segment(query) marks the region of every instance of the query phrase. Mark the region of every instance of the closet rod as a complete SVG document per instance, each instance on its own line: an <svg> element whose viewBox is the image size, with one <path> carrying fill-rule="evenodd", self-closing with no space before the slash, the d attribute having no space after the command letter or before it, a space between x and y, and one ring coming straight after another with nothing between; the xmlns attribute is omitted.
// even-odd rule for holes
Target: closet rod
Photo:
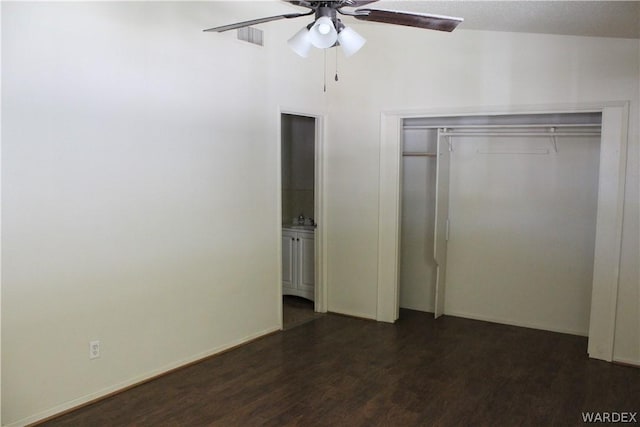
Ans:
<svg viewBox="0 0 640 427"><path fill-rule="evenodd" d="M600 136L601 132L524 132L454 132L447 131L439 133L444 136L481 136L504 137L555 137L578 136Z"/></svg>
<svg viewBox="0 0 640 427"><path fill-rule="evenodd" d="M407 125L403 126L403 129L413 130L428 129L441 129L445 128L450 129L482 129L505 128L578 128L582 127L593 128L600 128L602 124L518 124L507 124L503 125L453 125L449 126L439 125Z"/></svg>
<svg viewBox="0 0 640 427"><path fill-rule="evenodd" d="M408 157L437 157L437 155L436 153L432 153L412 152L405 152L401 154L403 155L401 156Z"/></svg>

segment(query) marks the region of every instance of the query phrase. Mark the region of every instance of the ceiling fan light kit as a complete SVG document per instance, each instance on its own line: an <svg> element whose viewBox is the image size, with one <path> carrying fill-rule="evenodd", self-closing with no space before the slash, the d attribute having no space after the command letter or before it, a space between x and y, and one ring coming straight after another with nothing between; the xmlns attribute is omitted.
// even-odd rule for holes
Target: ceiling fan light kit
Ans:
<svg viewBox="0 0 640 427"><path fill-rule="evenodd" d="M397 11L370 9L357 9L353 11L342 10L346 7L357 8L379 0L345 0L323 1L299 0L284 0L291 4L309 9L309 12L301 13L285 14L262 18L206 29L205 32L222 32L267 22L283 19L289 19L312 15L316 15L314 22L298 31L287 43L295 53L306 58L312 46L321 49L325 49L340 45L346 56L350 56L357 52L367 41L352 28L345 26L337 16L338 13L347 16L351 16L359 20L406 26L451 32L462 22L462 18Z"/></svg>
<svg viewBox="0 0 640 427"><path fill-rule="evenodd" d="M304 27L291 38L288 40L288 44L293 51L302 57L307 57L312 46L320 49L324 49L340 45L347 57L352 55L360 49L365 44L366 40L354 30L349 27L345 27L340 20L334 17L333 21L329 16L320 16L309 28ZM338 23L335 26L334 22Z"/></svg>

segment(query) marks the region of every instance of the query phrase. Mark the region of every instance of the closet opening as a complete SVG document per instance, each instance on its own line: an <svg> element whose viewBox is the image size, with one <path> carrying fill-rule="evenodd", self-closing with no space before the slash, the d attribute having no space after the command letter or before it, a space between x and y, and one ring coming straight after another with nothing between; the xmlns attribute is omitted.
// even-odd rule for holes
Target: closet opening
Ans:
<svg viewBox="0 0 640 427"><path fill-rule="evenodd" d="M594 276L594 260L597 223L602 112L588 113L495 115L406 118L401 123L399 278L399 307L475 319L586 336L589 332Z"/></svg>
<svg viewBox="0 0 640 427"><path fill-rule="evenodd" d="M280 119L281 189L281 300L283 329L288 329L314 319L318 316L317 312L323 311L320 267L322 238L318 234L321 215L320 197L321 177L319 170L319 148L318 140L321 135L318 117L281 112Z"/></svg>
<svg viewBox="0 0 640 427"><path fill-rule="evenodd" d="M383 112L381 118L378 247L378 302L376 319L380 321L393 322L399 318L399 292L401 253L401 210L402 138L405 119L422 118L436 120L446 117L507 117L530 116L547 118L552 115L582 113L601 115L601 133L598 158L597 201L590 310L588 330L588 357L613 362L617 311L619 270L621 252L629 112L629 101L594 104L509 107L499 112L494 109L478 108L436 113L432 111L416 112ZM446 287L443 294L436 292L434 311L440 307L437 301L446 300ZM505 155L499 153L502 148L489 147L491 152L483 155L489 157ZM445 129L461 123L436 123L434 127ZM466 200L471 202L472 209L476 193L468 193ZM461 230L452 223L451 234ZM491 174L493 170L485 165L485 174ZM455 152L457 144L454 137L451 149ZM536 146L534 152L549 149ZM491 193L493 188L483 188L481 194L487 191ZM485 300L490 297L483 293L480 297ZM446 157L447 150L437 153ZM543 154L527 154L532 158ZM546 211L538 209L542 216L546 215ZM443 226L436 234L447 229ZM511 268L510 264L505 264L505 268ZM524 198L526 192L518 196ZM490 124L482 121L481 125Z"/></svg>

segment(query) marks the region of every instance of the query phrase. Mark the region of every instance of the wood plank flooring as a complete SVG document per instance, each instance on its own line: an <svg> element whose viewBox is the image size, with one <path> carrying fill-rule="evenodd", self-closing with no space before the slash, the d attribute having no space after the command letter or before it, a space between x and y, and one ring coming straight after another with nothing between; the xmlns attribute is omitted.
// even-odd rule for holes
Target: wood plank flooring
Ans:
<svg viewBox="0 0 640 427"><path fill-rule="evenodd" d="M269 336L45 423L46 426L325 426L511 426L582 425L581 411L640 412L640 370L587 359L587 338L449 317L433 320L431 314L402 310L400 320L393 325L329 314L295 328Z"/></svg>
<svg viewBox="0 0 640 427"><path fill-rule="evenodd" d="M287 330L313 320L318 317L320 317L324 314L314 312L314 302L297 296L285 295L283 298L283 329Z"/></svg>

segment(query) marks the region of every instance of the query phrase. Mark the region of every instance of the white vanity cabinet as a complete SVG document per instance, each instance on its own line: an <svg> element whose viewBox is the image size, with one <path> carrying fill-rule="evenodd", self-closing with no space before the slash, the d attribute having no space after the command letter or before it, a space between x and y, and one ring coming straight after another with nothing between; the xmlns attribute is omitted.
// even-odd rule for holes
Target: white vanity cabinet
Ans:
<svg viewBox="0 0 640 427"><path fill-rule="evenodd" d="M314 299L314 262L315 258L314 253L314 231L306 229L287 228L283 228L282 235L282 281L283 295L293 295L303 297L313 301Z"/></svg>

